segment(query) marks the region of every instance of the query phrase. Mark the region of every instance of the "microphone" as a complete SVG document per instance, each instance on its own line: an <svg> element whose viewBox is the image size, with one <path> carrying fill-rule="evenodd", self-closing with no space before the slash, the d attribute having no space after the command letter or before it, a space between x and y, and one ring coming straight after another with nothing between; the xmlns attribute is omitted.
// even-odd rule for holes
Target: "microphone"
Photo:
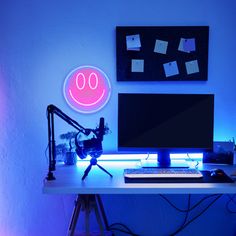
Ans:
<svg viewBox="0 0 236 236"><path fill-rule="evenodd" d="M99 138L102 142L103 138L103 137L105 133L105 128L104 119L102 116L100 119L98 131L98 140Z"/></svg>
<svg viewBox="0 0 236 236"><path fill-rule="evenodd" d="M78 137L79 133L78 132L75 138L76 152L78 156L82 159L84 159L89 155L94 158L97 158L101 156L103 151L102 146L103 137L105 134L107 129L105 126L104 118L102 117L100 118L99 127L93 131L96 135L97 136L90 139L81 141L79 145L78 141ZM86 128L84 134L88 136L90 134L91 130Z"/></svg>

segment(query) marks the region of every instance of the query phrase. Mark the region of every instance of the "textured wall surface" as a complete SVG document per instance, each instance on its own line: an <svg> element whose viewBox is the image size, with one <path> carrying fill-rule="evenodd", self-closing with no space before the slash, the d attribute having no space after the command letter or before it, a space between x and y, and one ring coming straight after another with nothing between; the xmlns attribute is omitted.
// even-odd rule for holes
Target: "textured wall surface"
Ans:
<svg viewBox="0 0 236 236"><path fill-rule="evenodd" d="M46 106L52 103L56 105L84 126L92 128L97 125L100 117L104 116L112 132L104 141L104 151L109 152L117 152L117 92L161 92L212 93L216 94L215 105L215 140L227 140L235 136L236 130L235 122L236 116L235 70L236 66L235 54L236 50L235 38L236 4L234 0L217 1L211 0L146 0L115 1L102 0L98 1L64 0L59 1L19 0L1 0L0 5L0 188L0 236L48 236L54 235L61 236L66 235L66 229L68 225L73 202L73 196L48 196L42 194L42 183L47 171L47 161L45 155L47 139ZM115 26L181 26L210 25L208 82L185 82L177 83L173 82L121 83L116 82ZM183 219L183 215L177 213L156 196L103 196L105 205L112 222L119 221L126 223L136 232L145 235L166 235L178 227ZM110 79L112 90L111 98L107 105L100 111L94 114L87 115L75 113L65 102L62 93L62 87L64 79L71 70L78 66L88 64L99 67L107 74ZM224 205L227 199L222 199L198 220L184 231L181 235L232 235L236 232L235 225L235 217L227 213ZM57 124L57 133L68 131L68 126L58 119ZM185 196L170 196L180 205L185 206ZM114 206L114 214L109 210ZM204 229L208 234L202 234Z"/></svg>

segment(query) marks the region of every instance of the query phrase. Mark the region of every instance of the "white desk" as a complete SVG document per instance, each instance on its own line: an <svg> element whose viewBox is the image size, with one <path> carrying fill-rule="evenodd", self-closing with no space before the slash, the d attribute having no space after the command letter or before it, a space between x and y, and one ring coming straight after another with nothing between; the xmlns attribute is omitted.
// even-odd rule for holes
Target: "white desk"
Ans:
<svg viewBox="0 0 236 236"><path fill-rule="evenodd" d="M52 194L236 194L236 183L152 183L148 184L146 183L132 184L124 182L123 173L123 168L132 168L139 164L135 161L100 161L99 164L109 171L114 176L112 178L100 169L97 167L93 167L89 174L83 182L81 179L85 170L89 163L90 162L79 161L77 166L71 166L57 165L55 173L56 180L50 181L44 181L43 189L43 193ZM227 174L230 175L236 172L236 165L217 165L203 164L202 169L209 170L216 168L224 169Z"/></svg>
<svg viewBox="0 0 236 236"><path fill-rule="evenodd" d="M68 236L73 236L79 215L81 209L85 209L85 221L86 235L90 235L89 226L89 214L92 207L94 209L100 229L100 235L105 235L105 230L109 229L108 221L99 194L236 194L236 183L175 183L137 183L133 184L124 182L123 172L124 168L131 168L138 167L139 163L136 161L99 161L99 164L112 174L114 178L112 178L96 166L92 167L91 171L84 181L81 180L85 170L90 163L87 161L79 161L77 166L66 166L62 164L56 166L56 170L54 173L56 179L51 181L44 180L43 193L50 194L76 194L78 195L68 231ZM222 168L229 175L236 172L236 165L232 166L226 165L215 165L203 164L200 169L209 170L216 168Z"/></svg>

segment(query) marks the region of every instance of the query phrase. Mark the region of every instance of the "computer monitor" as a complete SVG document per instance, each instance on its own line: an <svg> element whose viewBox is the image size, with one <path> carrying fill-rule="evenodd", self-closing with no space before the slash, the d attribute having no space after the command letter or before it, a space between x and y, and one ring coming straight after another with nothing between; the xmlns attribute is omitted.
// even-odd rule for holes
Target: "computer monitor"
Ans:
<svg viewBox="0 0 236 236"><path fill-rule="evenodd" d="M212 151L213 147L214 108L214 94L149 94L127 93L120 93L118 96L118 151L141 153L157 153L158 157L157 166L166 167L171 167L170 153L180 153Z"/></svg>

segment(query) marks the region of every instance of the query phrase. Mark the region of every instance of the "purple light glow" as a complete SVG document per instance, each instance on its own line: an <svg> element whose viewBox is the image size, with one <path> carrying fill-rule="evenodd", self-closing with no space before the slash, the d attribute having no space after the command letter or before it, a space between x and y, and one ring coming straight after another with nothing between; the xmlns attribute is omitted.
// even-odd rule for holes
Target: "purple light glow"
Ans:
<svg viewBox="0 0 236 236"><path fill-rule="evenodd" d="M4 79L2 74L0 70L0 115L1 113L0 118L0 123L3 123L3 121L6 111L6 101L5 90L4 86L5 87L3 83Z"/></svg>

